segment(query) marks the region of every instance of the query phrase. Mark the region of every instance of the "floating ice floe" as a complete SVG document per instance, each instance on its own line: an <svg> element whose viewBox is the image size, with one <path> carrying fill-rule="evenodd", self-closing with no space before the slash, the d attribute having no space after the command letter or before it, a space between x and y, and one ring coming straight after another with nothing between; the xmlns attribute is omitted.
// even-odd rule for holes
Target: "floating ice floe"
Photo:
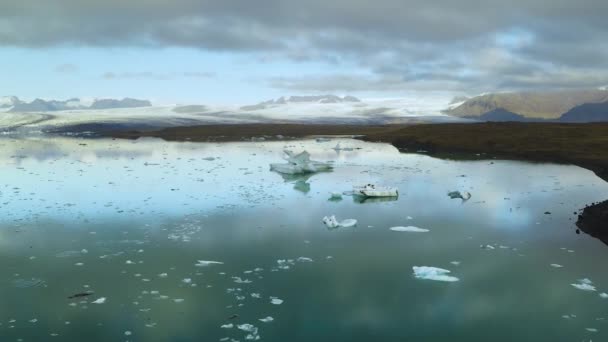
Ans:
<svg viewBox="0 0 608 342"><path fill-rule="evenodd" d="M206 267L212 265L218 265L225 264L222 262L214 261L198 260L195 266L202 267Z"/></svg>
<svg viewBox="0 0 608 342"><path fill-rule="evenodd" d="M270 316L268 316L266 317L258 320L262 322L267 323L274 321L274 318Z"/></svg>
<svg viewBox="0 0 608 342"><path fill-rule="evenodd" d="M423 266L413 266L414 276L419 279L423 279L430 280L446 282L454 282L459 281L459 278L452 276L448 275L451 271L444 269L435 267Z"/></svg>
<svg viewBox="0 0 608 342"><path fill-rule="evenodd" d="M608 293L600 293L599 296L603 299L608 299Z"/></svg>
<svg viewBox="0 0 608 342"><path fill-rule="evenodd" d="M563 266L559 264L550 264L551 267L556 268L562 268Z"/></svg>
<svg viewBox="0 0 608 342"><path fill-rule="evenodd" d="M396 232L411 232L418 233L429 232L430 230L413 226L397 226L395 227L391 227L390 230Z"/></svg>
<svg viewBox="0 0 608 342"><path fill-rule="evenodd" d="M459 198L464 202L470 199L472 196L469 192L463 191L465 192L455 191L451 191L447 194L451 199L455 199Z"/></svg>
<svg viewBox="0 0 608 342"><path fill-rule="evenodd" d="M298 256L297 261L302 262L313 262L313 259L308 257L299 257Z"/></svg>
<svg viewBox="0 0 608 342"><path fill-rule="evenodd" d="M377 186L373 184L367 184L362 186L353 186L353 194L358 196L371 197L398 197L398 189L395 187L387 187Z"/></svg>
<svg viewBox="0 0 608 342"><path fill-rule="evenodd" d="M97 299L94 301L90 303L94 304L104 304L106 302L106 298L105 297L101 297Z"/></svg>
<svg viewBox="0 0 608 342"><path fill-rule="evenodd" d="M596 289L593 285L591 280L587 278L583 278L585 279L581 279L580 278L579 283L576 283L570 285L580 290L587 291L596 291Z"/></svg>
<svg viewBox="0 0 608 342"><path fill-rule="evenodd" d="M220 328L227 329L231 329L235 326L231 323L227 324L225 324L220 326Z"/></svg>
<svg viewBox="0 0 608 342"><path fill-rule="evenodd" d="M310 160L310 154L306 151L300 153L296 155L290 151L286 150L283 152L287 155L286 159L287 163L281 164L270 164L270 170L285 174L298 174L311 173L325 171L330 171L333 167L331 164Z"/></svg>
<svg viewBox="0 0 608 342"><path fill-rule="evenodd" d="M270 300L271 304L276 305L281 305L284 301L278 298L274 297L270 297Z"/></svg>
<svg viewBox="0 0 608 342"><path fill-rule="evenodd" d="M325 216L322 220L323 223L329 228L348 227L352 227L356 225L358 220L354 219L347 219L340 221L336 219L335 215L328 216L330 217Z"/></svg>

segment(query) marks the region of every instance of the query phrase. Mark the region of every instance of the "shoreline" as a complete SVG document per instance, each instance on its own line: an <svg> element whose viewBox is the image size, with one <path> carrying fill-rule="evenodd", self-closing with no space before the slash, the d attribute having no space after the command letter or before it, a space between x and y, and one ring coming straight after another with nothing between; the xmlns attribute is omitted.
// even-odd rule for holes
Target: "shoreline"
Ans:
<svg viewBox="0 0 608 342"><path fill-rule="evenodd" d="M213 142L242 141L287 140L323 136L348 136L370 142L381 142L391 144L403 152L422 153L439 158L476 160L483 159L506 159L576 165L591 171L608 183L608 123L589 123L581 124L563 123L501 122L497 123L402 124L365 126L361 125L322 125L276 124L214 125L176 127L145 131L111 131L102 133L107 137L127 139L136 139L144 137L155 137L170 141ZM586 233L599 239L608 245L608 200L598 203L594 203L581 209L576 226Z"/></svg>

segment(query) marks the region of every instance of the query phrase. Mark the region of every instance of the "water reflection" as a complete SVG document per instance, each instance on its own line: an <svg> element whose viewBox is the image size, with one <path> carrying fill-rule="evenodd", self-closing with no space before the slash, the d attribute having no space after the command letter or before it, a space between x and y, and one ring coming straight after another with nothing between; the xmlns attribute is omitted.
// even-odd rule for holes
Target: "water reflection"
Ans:
<svg viewBox="0 0 608 342"><path fill-rule="evenodd" d="M128 141L61 139L0 140L0 171L4 178L0 188L0 265L6 274L0 281L0 341L47 340L53 337L63 341L104 340L183 341L232 339L245 341L250 323L263 341L464 340L602 340L607 338L604 320L606 303L598 293L608 292L608 276L597 262L608 253L600 242L584 235L572 235L574 211L585 203L605 198L608 185L586 170L572 166L496 161L456 162L398 153L392 146L348 140L337 140L354 150L334 152L335 142L296 141L292 142L215 144L171 143L156 140ZM335 171L291 178L268 171L268 164L281 161L283 149L308 150L315 160L334 160ZM332 193L351 190L353 184L384 184L399 187L400 198L328 201ZM448 269L461 281L449 284L413 278L412 266L431 266ZM320 218L335 214L339 219L357 218L356 227L326 230ZM569 285L583 278L590 278L598 291L584 292ZM445 195L454 189L471 192L473 197L464 204ZM414 226L430 230L426 233L392 232L389 227ZM94 293L86 298L67 298L87 290ZM199 260L223 262L201 266Z"/></svg>

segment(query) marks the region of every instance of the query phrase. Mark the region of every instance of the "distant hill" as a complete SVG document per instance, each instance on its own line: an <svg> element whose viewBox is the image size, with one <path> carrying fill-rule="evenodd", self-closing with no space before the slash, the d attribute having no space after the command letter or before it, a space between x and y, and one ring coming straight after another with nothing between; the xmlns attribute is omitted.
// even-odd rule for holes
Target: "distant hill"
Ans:
<svg viewBox="0 0 608 342"><path fill-rule="evenodd" d="M559 120L562 122L608 122L608 102L604 102L600 103L588 103L577 106L562 115Z"/></svg>
<svg viewBox="0 0 608 342"><path fill-rule="evenodd" d="M147 100L141 100L130 98L125 98L121 100L111 99L101 99L94 101L90 108L91 109L105 109L124 108L128 108L147 107L151 106L151 102Z"/></svg>
<svg viewBox="0 0 608 342"><path fill-rule="evenodd" d="M121 100L107 99L102 99L96 100L90 105L84 104L80 99L76 98L69 99L64 101L36 99L28 103L22 101L15 97L7 98L0 98L2 99L11 99L0 101L0 108L10 108L9 112L48 112L81 109L79 110L95 109L131 108L151 106L150 102L146 100L141 100L126 98Z"/></svg>
<svg viewBox="0 0 608 342"><path fill-rule="evenodd" d="M561 91L543 92L529 92L507 93L488 94L475 97L469 99L459 106L446 110L445 113L451 115L461 117L473 117L478 118L497 109L501 109L521 116L527 119L558 119L563 114L575 107L587 103L596 103L608 101L608 90L603 90L595 89L593 90Z"/></svg>
<svg viewBox="0 0 608 342"><path fill-rule="evenodd" d="M275 100L270 100L266 101L253 105L242 106L240 109L248 111L260 110L272 105L281 105L291 103L313 103L330 104L334 103L355 102L360 102L360 99L353 96L347 96L341 97L334 95L329 94L325 95L299 96L291 96L287 98L281 97Z"/></svg>
<svg viewBox="0 0 608 342"><path fill-rule="evenodd" d="M0 108L10 108L20 103L22 103L17 97L13 96L0 96Z"/></svg>
<svg viewBox="0 0 608 342"><path fill-rule="evenodd" d="M501 108L498 108L486 113L485 113L480 116L476 116L466 117L469 118L474 119L482 121L493 122L514 122L529 121L534 119L528 119L521 115L513 113Z"/></svg>

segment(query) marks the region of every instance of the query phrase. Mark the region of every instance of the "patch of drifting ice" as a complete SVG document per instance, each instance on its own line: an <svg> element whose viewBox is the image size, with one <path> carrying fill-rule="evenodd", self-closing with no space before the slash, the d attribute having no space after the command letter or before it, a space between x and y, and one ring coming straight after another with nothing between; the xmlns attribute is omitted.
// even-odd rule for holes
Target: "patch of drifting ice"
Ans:
<svg viewBox="0 0 608 342"><path fill-rule="evenodd" d="M276 305L281 305L284 301L280 299L275 297L271 297L270 300L271 298L271 304Z"/></svg>
<svg viewBox="0 0 608 342"><path fill-rule="evenodd" d="M430 280L448 282L454 282L459 281L459 278L453 276L449 276L450 270L435 267L423 266L413 266L414 276L419 279L423 279Z"/></svg>
<svg viewBox="0 0 608 342"><path fill-rule="evenodd" d="M579 283L572 284L570 285L580 290L587 291L596 291L596 288L590 282L588 279L581 279ZM589 282L585 282L588 281L589 281Z"/></svg>
<svg viewBox="0 0 608 342"><path fill-rule="evenodd" d="M417 227L413 226L407 226L405 227L401 226L397 226L395 227L391 227L390 229L391 231L400 232L417 232L415 233L429 232L429 230L427 229Z"/></svg>
<svg viewBox="0 0 608 342"><path fill-rule="evenodd" d="M106 298L105 297L101 297L97 299L94 301L90 303L94 304L104 304L106 302Z"/></svg>
<svg viewBox="0 0 608 342"><path fill-rule="evenodd" d="M274 318L270 316L268 316L268 317L260 319L258 320L265 323L268 323L274 321Z"/></svg>
<svg viewBox="0 0 608 342"><path fill-rule="evenodd" d="M562 268L563 266L559 264L550 264L551 267L558 268Z"/></svg>
<svg viewBox="0 0 608 342"><path fill-rule="evenodd" d="M603 299L608 299L608 293L600 293L599 296Z"/></svg>
<svg viewBox="0 0 608 342"><path fill-rule="evenodd" d="M302 262L313 262L313 259L306 257L299 257L298 259L297 257L297 261Z"/></svg>
<svg viewBox="0 0 608 342"><path fill-rule="evenodd" d="M231 329L235 326L231 323L229 324L225 324L220 326L220 328L227 329Z"/></svg>
<svg viewBox="0 0 608 342"><path fill-rule="evenodd" d="M198 260L195 266L201 267L205 267L216 264L221 265L219 264L224 264L223 262L213 261Z"/></svg>
<svg viewBox="0 0 608 342"><path fill-rule="evenodd" d="M355 219L346 219L339 222L334 215L327 217L326 215L322 220L322 222L329 228L333 228L344 227L346 228L355 226L357 224L357 220Z"/></svg>

